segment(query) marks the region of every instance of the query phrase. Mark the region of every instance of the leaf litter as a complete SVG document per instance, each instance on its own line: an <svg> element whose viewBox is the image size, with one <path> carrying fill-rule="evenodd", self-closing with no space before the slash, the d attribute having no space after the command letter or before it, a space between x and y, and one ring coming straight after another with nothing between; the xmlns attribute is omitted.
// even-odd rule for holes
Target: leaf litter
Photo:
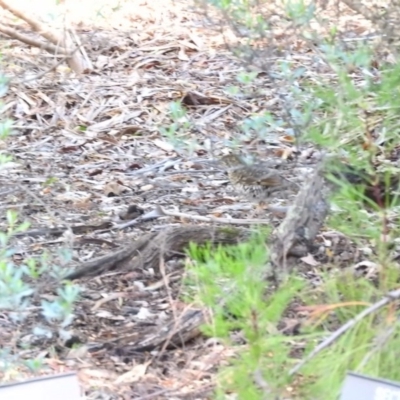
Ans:
<svg viewBox="0 0 400 400"><path fill-rule="evenodd" d="M239 86L236 75L243 69L224 46L227 37L203 28L201 16L191 11L186 2L143 0L134 7L126 5L113 9L110 1L101 11L108 17L91 21L79 3L71 1L70 17L95 68L92 74L77 77L63 65L37 79L32 79L47 69L52 61L48 54L10 39L8 48L4 50L3 70L11 79L10 90L3 98L3 115L14 120L14 133L1 150L14 157L0 172L3 212L12 209L18 211L20 221L29 221L36 234L16 236L12 242L16 262L48 252L58 261L58 248L65 246L72 251L72 262L79 263L132 241L147 232L186 222L180 218L168 216L145 220L128 228L112 229L125 221L137 218L159 206L166 209L211 216L245 217L249 209L237 207L238 198L227 193L227 177L215 161L235 142L242 149L263 155L274 154L287 159L293 150L292 136L282 128L271 134L261 144L256 140L242 140L238 128L245 119L265 109L279 116L281 112L274 87L270 88L268 77L261 73L255 79L250 95L241 97L229 94L229 88ZM3 346L14 348L15 341L31 345L28 350L19 350L21 357L43 356L49 373L76 370L89 398L210 398L218 367L235 354L233 349L196 334L191 340L169 348L165 345L146 351L132 349L170 322L185 318L188 313L196 313L196 308L179 302L181 269L169 265L162 280L151 270L112 273L81 283L83 291L75 311L74 336L68 344L52 338L39 339L32 334L32 328L43 322L34 309L16 338L10 320L5 318L0 336ZM160 127L169 128L172 123L169 113L172 100L184 104L191 127L178 130L176 136L180 141L197 143L189 154L160 134ZM314 63L308 49L296 39L292 57L313 74L331 73L322 64ZM37 286L39 300L55 294L45 283ZM303 262L315 267L320 261L309 255ZM349 17L359 36L364 26ZM365 265L352 252L349 262ZM71 351L73 344L80 344L80 352ZM261 93L255 88L269 88ZM18 371L28 377L29 371Z"/></svg>

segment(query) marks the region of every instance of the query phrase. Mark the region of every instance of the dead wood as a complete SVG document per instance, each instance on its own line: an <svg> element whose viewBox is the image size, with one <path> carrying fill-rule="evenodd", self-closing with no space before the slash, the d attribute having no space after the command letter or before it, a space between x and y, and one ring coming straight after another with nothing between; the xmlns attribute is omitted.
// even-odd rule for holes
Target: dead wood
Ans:
<svg viewBox="0 0 400 400"><path fill-rule="evenodd" d="M66 57L68 64L73 71L77 73L81 73L87 71L92 70L92 66L82 46L78 42L77 46L74 45L70 34L66 29L62 35L61 35L45 26L26 12L23 11L6 1L0 0L0 6L12 13L15 16L23 20L29 24L33 30L46 39L50 43L44 43L40 41L34 40L26 36L19 33L14 29L1 25L0 27L0 31L16 39L35 47L43 48L47 51L53 54L60 54ZM76 50L77 47L80 51L81 55Z"/></svg>
<svg viewBox="0 0 400 400"><path fill-rule="evenodd" d="M32 12L27 13L18 8L6 1L0 0L0 6L12 13L15 16L25 21L31 26L34 31L38 33L45 38L50 42L56 45L60 42L57 34L51 30L46 27L34 18L32 18Z"/></svg>
<svg viewBox="0 0 400 400"><path fill-rule="evenodd" d="M248 230L226 227L200 226L184 226L180 227L173 227L159 233L150 233L144 236L132 244L114 253L93 260L85 264L64 278L71 280L86 277L92 277L97 276L112 270L119 270L128 265L129 270L143 267L148 269L152 268L157 271L161 259L168 260L175 256L183 255L185 249L190 242L201 244L205 244L209 242L213 244L235 244L248 238L250 234Z"/></svg>
<svg viewBox="0 0 400 400"><path fill-rule="evenodd" d="M277 273L287 273L294 265L299 257L305 256L310 250L317 235L324 223L329 211L329 205L327 199L329 188L324 179L321 172L320 166L314 171L312 175L304 185L300 191L282 223L273 234L271 242L270 258L272 266L272 272Z"/></svg>
<svg viewBox="0 0 400 400"><path fill-rule="evenodd" d="M1 32L12 38L14 38L30 46L41 48L52 54L58 54L57 53L65 54L65 50L57 48L55 45L32 38L20 33L16 30L10 27L0 24L0 32Z"/></svg>
<svg viewBox="0 0 400 400"><path fill-rule="evenodd" d="M137 342L137 335L136 331L133 335L123 335L115 340L106 343L106 345L112 344L118 350L119 348L122 353L131 352L151 351L155 349L163 346L167 348L181 347L186 343L200 334L200 328L206 321L206 314L205 310L189 308L176 318L164 324L162 328L152 332L147 335L141 340Z"/></svg>

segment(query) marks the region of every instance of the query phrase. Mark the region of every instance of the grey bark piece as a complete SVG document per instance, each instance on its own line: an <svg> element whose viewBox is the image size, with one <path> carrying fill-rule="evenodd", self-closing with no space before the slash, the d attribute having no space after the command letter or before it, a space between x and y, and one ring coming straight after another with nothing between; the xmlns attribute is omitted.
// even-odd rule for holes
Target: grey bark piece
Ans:
<svg viewBox="0 0 400 400"><path fill-rule="evenodd" d="M307 183L301 189L289 210L286 217L282 223L273 234L271 242L270 252L272 269L281 274L287 274L292 269L297 258L307 255L316 237L324 223L329 211L329 205L327 199L329 191L320 172L320 168L317 168L310 176Z"/></svg>

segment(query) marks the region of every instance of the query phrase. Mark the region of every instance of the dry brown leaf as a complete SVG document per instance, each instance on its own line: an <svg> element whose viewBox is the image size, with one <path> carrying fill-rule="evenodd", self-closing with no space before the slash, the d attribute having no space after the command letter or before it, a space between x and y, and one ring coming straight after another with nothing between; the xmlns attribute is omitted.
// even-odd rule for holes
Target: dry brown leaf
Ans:
<svg viewBox="0 0 400 400"><path fill-rule="evenodd" d="M119 384L124 383L131 383L136 382L145 375L148 367L151 363L151 360L147 362L147 363L135 365L132 369L124 374L120 375L115 381L115 383Z"/></svg>

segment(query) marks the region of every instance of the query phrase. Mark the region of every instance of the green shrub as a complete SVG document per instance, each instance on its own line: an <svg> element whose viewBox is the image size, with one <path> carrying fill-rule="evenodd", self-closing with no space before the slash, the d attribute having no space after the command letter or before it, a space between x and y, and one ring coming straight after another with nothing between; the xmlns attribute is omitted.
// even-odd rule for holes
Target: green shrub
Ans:
<svg viewBox="0 0 400 400"><path fill-rule="evenodd" d="M219 338L236 353L227 366L221 369L216 398L225 398L224 393L231 391L244 399L286 398L337 399L347 370L400 381L396 360L399 333L395 308L388 306L358 323L305 365L296 376L288 372L321 341L371 304L376 302L398 286L399 268L392 256L398 249L398 187L391 185L390 177L400 176L398 166L389 160L400 153L398 144L399 132L398 115L400 103L399 88L400 62L376 62L378 48L368 41L342 41L338 28L332 27L325 37L312 29L312 25L319 17L315 1L287 1L281 11L290 32L296 32L298 38L309 42L330 72L325 74L316 74L289 58L279 57L266 71L280 99L283 113L276 114L268 110L262 110L249 116L242 124L243 135L236 135L229 145L233 148L255 138L263 139L279 127L292 132L299 146L310 143L329 155L327 174L339 186L332 199L333 209L328 226L345 234L349 243L362 254L367 272L361 275L350 260L347 266L332 262L318 267L319 284L296 276L296 271L277 289L263 278L268 259L264 241L257 238L246 244L214 250L192 247L190 254L195 261L188 273L187 284L197 301L212 310L213 320L203 329L206 334ZM274 28L267 16L256 10L268 3L242 0L209 0L196 3L204 10L212 10L224 18L224 22L242 39L240 46L230 49L246 66L276 50L276 44L268 39ZM393 202L383 209L365 195L364 187L333 176L340 159L358 170L362 170L385 183L387 192L393 195ZM297 308L300 304L310 311L294 336L279 330L280 323ZM225 90L234 97L253 89L258 76L252 72L242 72L238 78L238 85ZM242 342L233 339L239 331Z"/></svg>

